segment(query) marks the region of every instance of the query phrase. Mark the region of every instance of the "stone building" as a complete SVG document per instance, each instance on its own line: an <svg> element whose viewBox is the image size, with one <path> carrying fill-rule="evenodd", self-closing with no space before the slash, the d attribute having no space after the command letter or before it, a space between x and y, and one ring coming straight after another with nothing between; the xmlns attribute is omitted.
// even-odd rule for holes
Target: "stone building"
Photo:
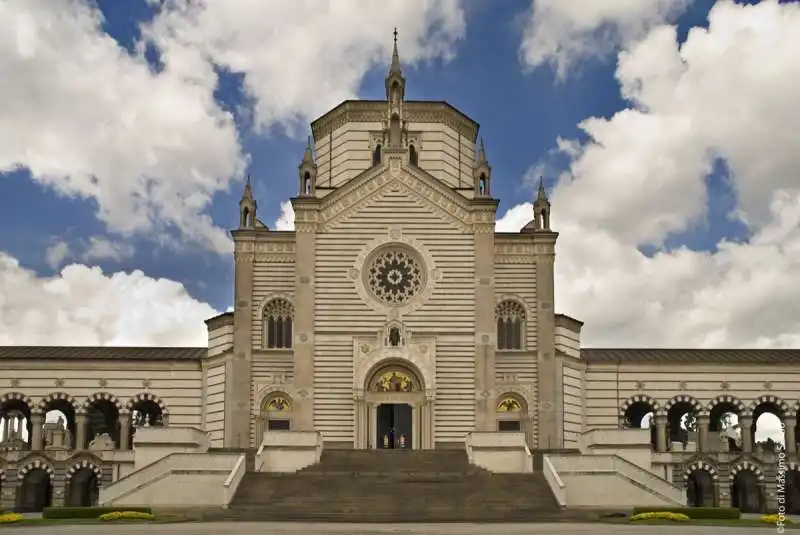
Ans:
<svg viewBox="0 0 800 535"><path fill-rule="evenodd" d="M765 510L784 493L791 508L799 510L796 442L800 350L588 349L580 347L581 322L555 312L553 271L558 233L550 225L551 205L541 184L534 204L534 219L518 233L496 233L491 164L478 135L478 123L445 102L408 100L396 43L382 101L346 101L312 123L313 136L299 165L294 231L273 231L261 222L249 182L239 203L240 225L232 233L235 243L235 310L207 320L208 348L1 347L0 358L0 509L38 510L47 505L180 499L172 486L191 483L189 471L210 487L230 484L242 467L230 453L259 448L256 470L293 470L314 463L325 449L467 449L473 462L494 471L531 471L532 454L541 453L552 490L567 505L613 506L651 503L739 506L747 510ZM764 412L775 414L783 424L785 449L753 443L756 423ZM168 498L136 493L157 481ZM48 412L64 419L45 423Z"/></svg>

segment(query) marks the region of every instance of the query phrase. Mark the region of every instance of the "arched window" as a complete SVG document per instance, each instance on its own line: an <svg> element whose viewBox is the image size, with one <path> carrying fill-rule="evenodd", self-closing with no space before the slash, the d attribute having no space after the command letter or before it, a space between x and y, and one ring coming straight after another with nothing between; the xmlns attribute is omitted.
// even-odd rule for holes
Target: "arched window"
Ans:
<svg viewBox="0 0 800 535"><path fill-rule="evenodd" d="M488 195L488 191L486 175L485 174L481 174L479 178L479 195L484 196L484 195Z"/></svg>
<svg viewBox="0 0 800 535"><path fill-rule="evenodd" d="M507 300L498 304L496 308L497 334L497 348L500 350L518 350L523 349L525 326L525 311L522 305L515 301Z"/></svg>
<svg viewBox="0 0 800 535"><path fill-rule="evenodd" d="M505 396L501 398L496 407L497 421L497 428L498 432L520 432L522 429L521 421L523 412L523 405L519 400L512 396Z"/></svg>
<svg viewBox="0 0 800 535"><path fill-rule="evenodd" d="M381 162L381 145L377 144L373 152L373 156L372 163L373 166L379 165Z"/></svg>
<svg viewBox="0 0 800 535"><path fill-rule="evenodd" d="M418 154L416 149L414 145L413 144L409 146L409 161L411 165L418 166Z"/></svg>
<svg viewBox="0 0 800 535"><path fill-rule="evenodd" d="M305 195L309 195L312 193L312 189L311 176L310 172L306 171L304 175L304 179L303 192Z"/></svg>
<svg viewBox="0 0 800 535"><path fill-rule="evenodd" d="M286 299L281 298L277 298L272 300L265 306L263 315L265 332L264 337L264 347L268 349L292 348L292 325L294 312L293 307Z"/></svg>
<svg viewBox="0 0 800 535"><path fill-rule="evenodd" d="M262 415L266 418L267 428L270 431L287 431L291 429L291 411L292 407L290 399L286 396L282 394L274 394L266 399L262 408Z"/></svg>

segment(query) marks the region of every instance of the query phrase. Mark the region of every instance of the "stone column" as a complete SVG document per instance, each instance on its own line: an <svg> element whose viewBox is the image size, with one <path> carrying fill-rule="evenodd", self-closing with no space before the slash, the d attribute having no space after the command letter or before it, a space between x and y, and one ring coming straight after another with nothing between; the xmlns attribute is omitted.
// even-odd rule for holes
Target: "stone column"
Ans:
<svg viewBox="0 0 800 535"><path fill-rule="evenodd" d="M293 409L297 423L297 429L303 431L314 431L314 356L315 350L314 333L316 238L317 218L320 200L312 197L294 198L293 203L295 214L295 242L296 246L295 261L295 290L294 294L295 304L294 329L294 386L297 393Z"/></svg>
<svg viewBox="0 0 800 535"><path fill-rule="evenodd" d="M741 433L741 444L743 453L752 453L753 448L752 425L753 424L752 415L743 415L739 417L739 422Z"/></svg>
<svg viewBox="0 0 800 535"><path fill-rule="evenodd" d="M31 449L34 451L42 450L43 446L43 434L44 416L42 413L36 412L31 415Z"/></svg>
<svg viewBox="0 0 800 535"><path fill-rule="evenodd" d="M495 314L494 247L494 211L496 207L496 201L489 199L477 201L484 210L475 215L491 214L490 222L482 222L474 224L475 311L475 379L476 401L476 431L494 432L495 404L500 393L494 391L495 377L496 324Z"/></svg>
<svg viewBox="0 0 800 535"><path fill-rule="evenodd" d="M784 436L786 452L794 454L797 450L796 437L796 416L785 416L782 420L784 426L785 432Z"/></svg>
<svg viewBox="0 0 800 535"><path fill-rule="evenodd" d="M130 440L131 422L129 413L126 412L119 415L120 431L119 437L120 443L117 448L124 451L130 450Z"/></svg>
<svg viewBox="0 0 800 535"><path fill-rule="evenodd" d="M253 299L253 286L256 240L256 229L240 229L232 233L235 242L234 309L233 355L225 367L224 428L223 446L231 448L245 448L250 447L251 390L252 330L254 306ZM256 436L259 447L261 438Z"/></svg>
<svg viewBox="0 0 800 535"><path fill-rule="evenodd" d="M535 311L537 332L537 366L538 400L538 449L563 449L563 435L561 431L563 423L563 392L558 391L558 386L561 382L558 362L555 356L554 274L555 245L558 234L550 231L533 232L535 254L537 299Z"/></svg>
<svg viewBox="0 0 800 535"><path fill-rule="evenodd" d="M709 439L708 435L710 419L709 415L698 415L696 421L698 442L697 446L698 452L706 452L710 451L709 444Z"/></svg>
<svg viewBox="0 0 800 535"><path fill-rule="evenodd" d="M720 493L720 489L719 480L715 479L712 482L712 489L713 494L712 501L714 507L720 507L721 500Z"/></svg>
<svg viewBox="0 0 800 535"><path fill-rule="evenodd" d="M667 451L667 423L667 417L663 414L656 414L654 418L656 427L656 452L663 452Z"/></svg>
<svg viewBox="0 0 800 535"><path fill-rule="evenodd" d="M86 449L86 442L88 426L88 414L82 412L76 414L76 427L75 446L75 450L82 450Z"/></svg>

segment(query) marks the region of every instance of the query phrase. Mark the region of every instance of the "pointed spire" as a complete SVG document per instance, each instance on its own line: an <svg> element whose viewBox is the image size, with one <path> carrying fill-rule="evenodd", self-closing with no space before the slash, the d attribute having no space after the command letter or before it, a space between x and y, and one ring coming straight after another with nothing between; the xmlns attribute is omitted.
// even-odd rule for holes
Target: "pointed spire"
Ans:
<svg viewBox="0 0 800 535"><path fill-rule="evenodd" d="M540 179L538 189L537 198L537 202L547 202L548 200L546 190L543 183L543 179L540 175Z"/></svg>
<svg viewBox="0 0 800 535"><path fill-rule="evenodd" d="M484 140L482 136L480 139L480 143L478 157L478 163L486 163L488 162L485 149Z"/></svg>
<svg viewBox="0 0 800 535"><path fill-rule="evenodd" d="M396 26L393 33L394 37L393 51L391 63L389 73L396 73L401 74L402 72L400 64L398 48L398 42L397 40L398 36L398 32Z"/></svg>
<svg viewBox="0 0 800 535"><path fill-rule="evenodd" d="M312 163L313 161L312 149L311 144L311 136L308 136L307 143L305 150L303 161L303 163Z"/></svg>
<svg viewBox="0 0 800 535"><path fill-rule="evenodd" d="M251 177L248 173L245 186L243 194L243 199L252 199L252 190Z"/></svg>

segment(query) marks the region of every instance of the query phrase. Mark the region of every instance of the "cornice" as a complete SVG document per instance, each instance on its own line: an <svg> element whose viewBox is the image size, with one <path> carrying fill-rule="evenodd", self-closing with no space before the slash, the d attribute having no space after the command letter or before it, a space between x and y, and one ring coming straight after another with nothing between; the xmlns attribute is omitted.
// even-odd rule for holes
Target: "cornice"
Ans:
<svg viewBox="0 0 800 535"><path fill-rule="evenodd" d="M353 100L343 102L311 123L312 134L316 141L349 123L379 123L386 120L387 106L387 101ZM419 123L436 123L443 124L453 129L474 142L477 138L479 124L448 103L441 101L405 101L403 105L404 111L404 117L410 124Z"/></svg>

